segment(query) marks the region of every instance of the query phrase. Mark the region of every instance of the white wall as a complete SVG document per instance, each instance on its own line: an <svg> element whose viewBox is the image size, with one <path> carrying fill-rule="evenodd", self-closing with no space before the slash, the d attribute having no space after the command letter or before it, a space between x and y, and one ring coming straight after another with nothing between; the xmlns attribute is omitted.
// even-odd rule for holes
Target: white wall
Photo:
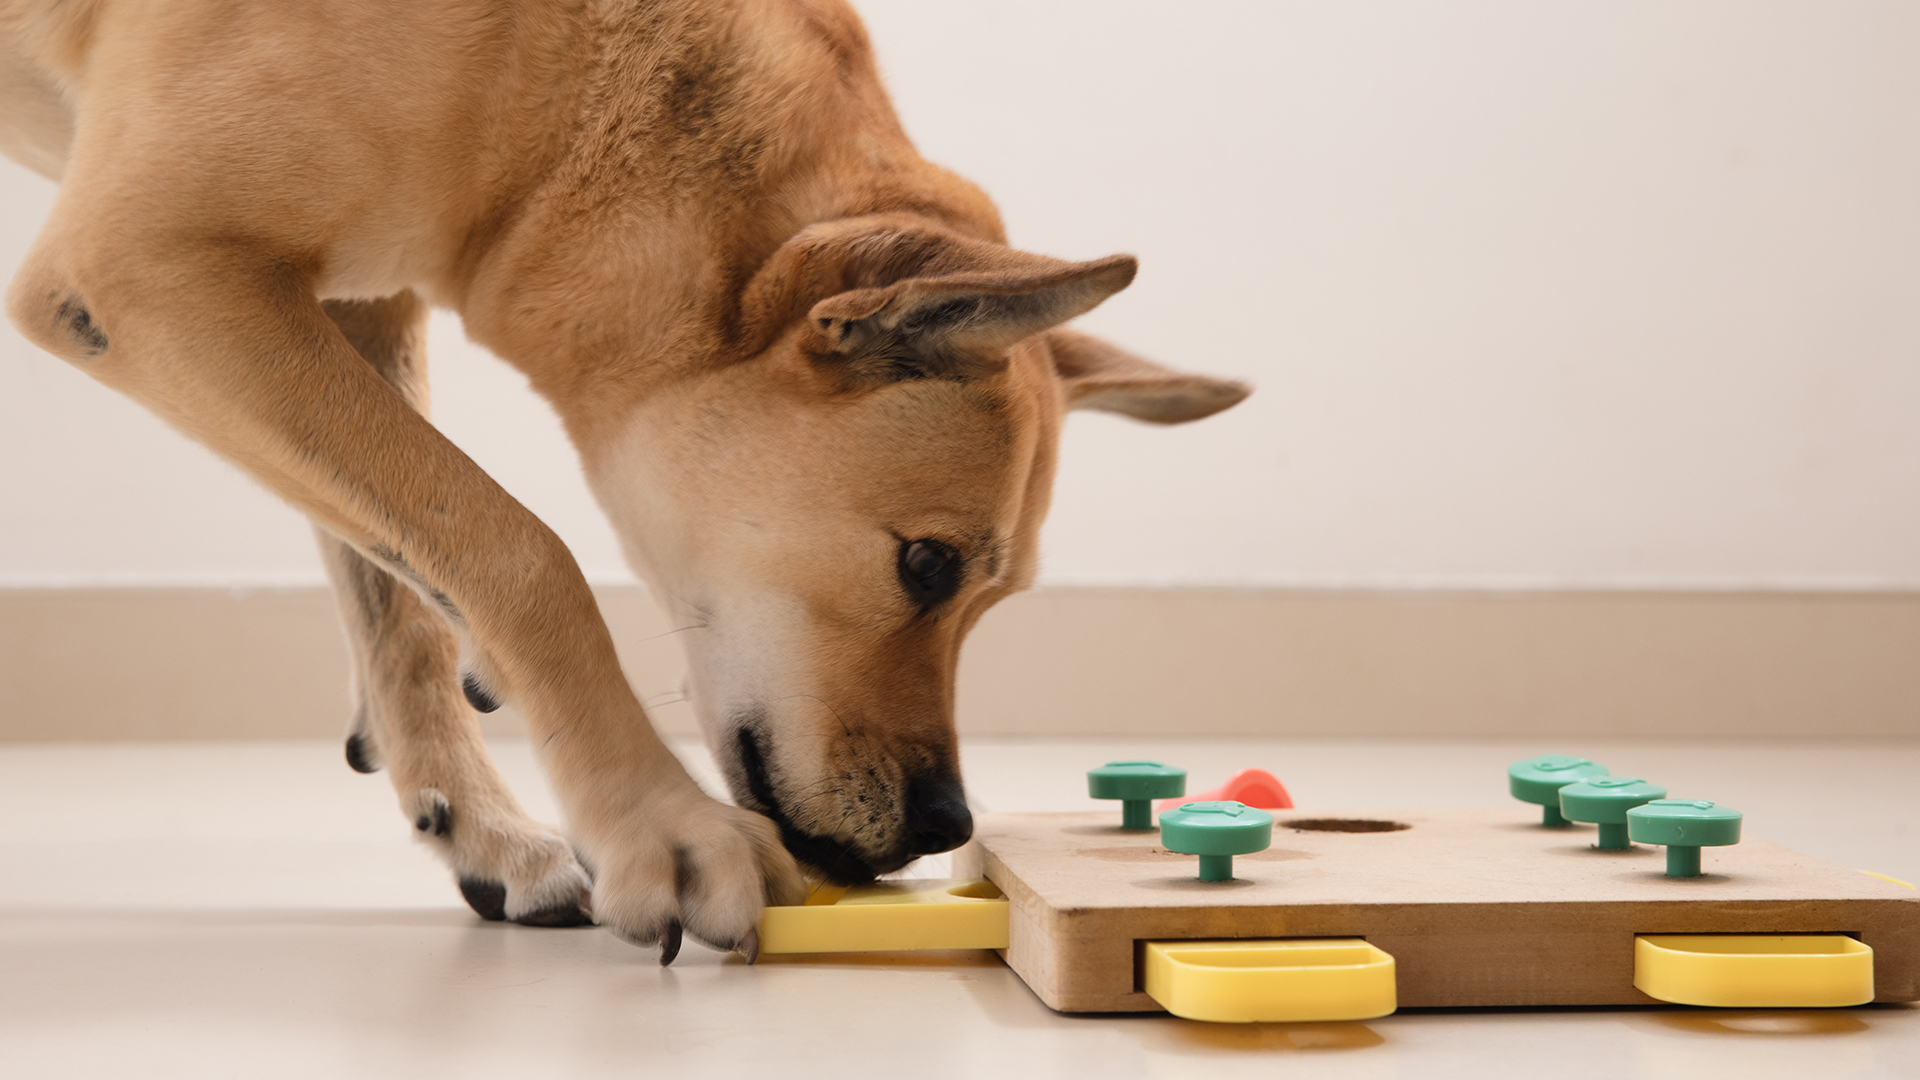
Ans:
<svg viewBox="0 0 1920 1080"><path fill-rule="evenodd" d="M982 182L1002 205L1018 243L1065 257L1137 252L1143 275L1085 325L1171 363L1252 378L1260 392L1232 414L1169 432L1102 417L1075 418L1047 543L1046 580L1058 583L1920 587L1920 6L1905 3L1345 2L1070 0L863 1L904 119L928 155ZM319 573L300 521L237 474L79 374L8 335L0 344L0 582L316 581ZM434 324L438 422L565 537L597 580L626 576L551 416L510 369L465 343L447 317ZM0 268L17 262L51 196L47 183L0 165Z"/></svg>

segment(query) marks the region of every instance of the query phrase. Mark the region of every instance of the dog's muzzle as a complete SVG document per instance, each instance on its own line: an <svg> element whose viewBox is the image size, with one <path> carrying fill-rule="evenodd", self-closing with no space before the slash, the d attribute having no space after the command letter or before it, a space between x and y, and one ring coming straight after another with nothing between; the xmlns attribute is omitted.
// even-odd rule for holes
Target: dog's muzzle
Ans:
<svg viewBox="0 0 1920 1080"><path fill-rule="evenodd" d="M943 773L916 778L909 786L906 823L910 854L914 857L950 851L967 842L971 837L973 822L960 783L950 774Z"/></svg>
<svg viewBox="0 0 1920 1080"><path fill-rule="evenodd" d="M752 727L741 727L737 739L740 764L752 808L771 819L780 829L782 842L791 854L835 884L858 884L899 869L921 856L949 851L971 838L972 818L958 780L949 773L931 774L913 779L908 786L901 848L883 856L860 853L840 840L808 833L798 828L787 815L774 792L759 741Z"/></svg>

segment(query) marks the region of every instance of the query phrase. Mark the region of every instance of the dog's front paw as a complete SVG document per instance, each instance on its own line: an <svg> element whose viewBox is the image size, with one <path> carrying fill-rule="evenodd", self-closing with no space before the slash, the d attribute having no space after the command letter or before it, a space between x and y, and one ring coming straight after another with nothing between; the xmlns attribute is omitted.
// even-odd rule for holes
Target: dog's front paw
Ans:
<svg viewBox="0 0 1920 1080"><path fill-rule="evenodd" d="M689 785L671 798L655 798L597 837L589 852L595 873L592 906L596 921L632 944L661 946L661 964L670 964L679 950L683 930L715 948L740 951L751 963L758 953L756 926L763 905L801 903L806 891L797 865L781 844L776 826L761 815L721 804Z"/></svg>
<svg viewBox="0 0 1920 1080"><path fill-rule="evenodd" d="M433 787L416 791L410 809L417 835L436 848L454 870L462 896L475 912L487 920L551 927L581 926L593 922L585 903L592 883L566 839L556 830L529 819L515 807L502 807L478 794L454 800Z"/></svg>

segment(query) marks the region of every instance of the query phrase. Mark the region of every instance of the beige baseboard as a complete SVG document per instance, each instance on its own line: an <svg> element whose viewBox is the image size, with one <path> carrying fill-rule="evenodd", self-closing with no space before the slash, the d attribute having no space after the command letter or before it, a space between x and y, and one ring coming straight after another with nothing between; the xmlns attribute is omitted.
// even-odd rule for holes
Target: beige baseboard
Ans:
<svg viewBox="0 0 1920 1080"><path fill-rule="evenodd" d="M959 691L959 727L968 733L1398 736L1920 737L1920 593L1425 592L1055 588L1011 598L984 619L966 646ZM337 736L344 728L346 658L329 596L321 589L0 590L0 741ZM597 589L629 674L665 732L692 732L692 712L677 699L680 646L642 588ZM506 710L485 719L491 731L518 731L516 717Z"/></svg>

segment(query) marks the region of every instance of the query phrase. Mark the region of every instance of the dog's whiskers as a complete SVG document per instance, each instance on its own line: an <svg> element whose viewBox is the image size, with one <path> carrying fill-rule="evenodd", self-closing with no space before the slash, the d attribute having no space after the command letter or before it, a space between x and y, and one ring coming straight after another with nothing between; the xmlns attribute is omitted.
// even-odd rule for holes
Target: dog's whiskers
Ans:
<svg viewBox="0 0 1920 1080"><path fill-rule="evenodd" d="M707 622L700 622L685 626L677 627L664 632L641 639L642 641L651 642L693 630L702 630L711 629L711 624Z"/></svg>

